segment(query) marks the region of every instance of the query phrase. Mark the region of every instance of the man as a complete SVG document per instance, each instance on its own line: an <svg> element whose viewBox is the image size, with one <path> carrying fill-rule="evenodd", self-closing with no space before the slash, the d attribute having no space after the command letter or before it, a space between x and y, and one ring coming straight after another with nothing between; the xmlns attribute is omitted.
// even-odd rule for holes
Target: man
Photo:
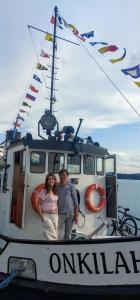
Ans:
<svg viewBox="0 0 140 300"><path fill-rule="evenodd" d="M63 169L59 171L60 182L57 187L58 201L58 212L59 216L58 221L58 226L59 238L60 238L62 230L64 229L64 238L65 240L69 240L70 239L73 223L73 222L76 224L78 220L78 201L75 186L68 182L68 178L69 174L67 170L65 169Z"/></svg>

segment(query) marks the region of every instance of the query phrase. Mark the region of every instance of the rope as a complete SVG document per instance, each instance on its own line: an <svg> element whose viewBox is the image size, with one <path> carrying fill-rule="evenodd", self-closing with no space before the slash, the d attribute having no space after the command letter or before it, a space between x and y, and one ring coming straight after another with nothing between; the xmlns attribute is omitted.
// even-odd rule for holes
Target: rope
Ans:
<svg viewBox="0 0 140 300"><path fill-rule="evenodd" d="M79 43L80 41L81 46L84 48L87 53L98 67L104 74L113 85L117 90L122 97L134 111L137 115L139 118L140 116L140 114L131 103L122 92L110 77L99 64L92 54L91 53L87 48L84 43L80 40L80 38L74 34L73 34L77 39ZM69 31L72 32L72 31L68 26ZM60 13L58 14L62 17Z"/></svg>
<svg viewBox="0 0 140 300"><path fill-rule="evenodd" d="M7 287L13 280L20 272L24 271L24 269L22 268L18 268L20 269L13 269L8 277L5 278L0 284L0 289L3 289Z"/></svg>
<svg viewBox="0 0 140 300"><path fill-rule="evenodd" d="M88 54L92 59L98 67L105 75L117 90L119 93L128 104L134 111L137 115L139 118L140 116L140 114L131 103L122 92L110 77L99 64L97 61L86 47L81 41L79 41L81 44ZM79 40L78 37L76 38Z"/></svg>

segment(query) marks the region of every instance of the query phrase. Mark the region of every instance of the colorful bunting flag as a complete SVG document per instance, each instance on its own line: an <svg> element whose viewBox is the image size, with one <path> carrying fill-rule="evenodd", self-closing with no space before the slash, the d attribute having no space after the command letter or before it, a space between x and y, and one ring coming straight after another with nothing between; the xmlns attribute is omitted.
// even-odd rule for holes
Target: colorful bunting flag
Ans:
<svg viewBox="0 0 140 300"><path fill-rule="evenodd" d="M77 30L77 29L74 25L70 24L67 24L69 28L73 30Z"/></svg>
<svg viewBox="0 0 140 300"><path fill-rule="evenodd" d="M106 42L90 42L88 43L92 46L95 46L96 44L107 45L109 44Z"/></svg>
<svg viewBox="0 0 140 300"><path fill-rule="evenodd" d="M29 114L26 110L20 109L19 113L20 112L23 113L27 113L29 116Z"/></svg>
<svg viewBox="0 0 140 300"><path fill-rule="evenodd" d="M33 79L34 79L39 82L42 83L42 82L39 77L35 74L33 75Z"/></svg>
<svg viewBox="0 0 140 300"><path fill-rule="evenodd" d="M92 31L85 33L79 35L84 38L85 36L87 38L94 37L94 31Z"/></svg>
<svg viewBox="0 0 140 300"><path fill-rule="evenodd" d="M126 75L128 75L134 78L139 78L140 76L140 65L135 66L130 68L120 70Z"/></svg>
<svg viewBox="0 0 140 300"><path fill-rule="evenodd" d="M45 35L45 40L52 41L52 43L54 38L52 37L54 36L48 33Z"/></svg>
<svg viewBox="0 0 140 300"><path fill-rule="evenodd" d="M33 101L35 101L36 98L33 96L27 93L25 97L30 100Z"/></svg>
<svg viewBox="0 0 140 300"><path fill-rule="evenodd" d="M43 50L41 50L41 52L40 56L46 58L50 58L50 56Z"/></svg>
<svg viewBox="0 0 140 300"><path fill-rule="evenodd" d="M25 106L31 108L31 104L30 106L27 102L24 102L23 101L22 106Z"/></svg>
<svg viewBox="0 0 140 300"><path fill-rule="evenodd" d="M56 26L60 28L61 29L63 29L59 22L59 19L57 19L56 22ZM53 16L52 15L50 23L51 22L54 26L55 22L55 17Z"/></svg>
<svg viewBox="0 0 140 300"><path fill-rule="evenodd" d="M29 89L34 92L37 93L38 93L39 90L31 84L30 83Z"/></svg>
<svg viewBox="0 0 140 300"><path fill-rule="evenodd" d="M24 118L21 116L19 114L17 118L23 121L24 121Z"/></svg>
<svg viewBox="0 0 140 300"><path fill-rule="evenodd" d="M109 51L110 52L114 52L119 49L116 45L108 45L110 46L103 47L97 50L102 54L103 54Z"/></svg>
<svg viewBox="0 0 140 300"><path fill-rule="evenodd" d="M41 70L47 70L49 69L39 63L37 63L36 68L36 69Z"/></svg>
<svg viewBox="0 0 140 300"><path fill-rule="evenodd" d="M17 128L20 128L21 126L21 124L19 124L15 122L15 123L12 124Z"/></svg>
<svg viewBox="0 0 140 300"><path fill-rule="evenodd" d="M139 87L140 87L140 82L133 82Z"/></svg>
<svg viewBox="0 0 140 300"><path fill-rule="evenodd" d="M127 49L123 48L124 49L124 53L120 58L108 60L112 63L116 63L123 60L125 58L126 54L126 50Z"/></svg>

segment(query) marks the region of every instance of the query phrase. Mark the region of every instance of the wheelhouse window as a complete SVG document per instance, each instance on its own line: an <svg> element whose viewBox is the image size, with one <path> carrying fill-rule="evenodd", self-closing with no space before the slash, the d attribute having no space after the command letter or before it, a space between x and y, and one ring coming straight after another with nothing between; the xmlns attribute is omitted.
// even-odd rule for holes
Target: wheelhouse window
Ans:
<svg viewBox="0 0 140 300"><path fill-rule="evenodd" d="M96 162L96 173L99 175L103 175L104 173L104 159L100 157L97 157Z"/></svg>
<svg viewBox="0 0 140 300"><path fill-rule="evenodd" d="M83 158L83 173L89 175L93 175L95 172L95 160L93 156L94 155L84 155Z"/></svg>
<svg viewBox="0 0 140 300"><path fill-rule="evenodd" d="M74 174L80 174L81 170L81 156L77 154L68 154L67 157L67 169L69 173Z"/></svg>
<svg viewBox="0 0 140 300"><path fill-rule="evenodd" d="M46 158L46 153L44 152L33 151L31 152L30 161L30 172L33 173L43 173L45 172Z"/></svg>
<svg viewBox="0 0 140 300"><path fill-rule="evenodd" d="M110 158L106 158L105 162L105 166L106 174L114 174L115 172L115 162L114 157L108 157Z"/></svg>
<svg viewBox="0 0 140 300"><path fill-rule="evenodd" d="M62 153L50 152L48 155L48 172L51 173L59 173L60 170L64 168L64 161L65 163L64 153Z"/></svg>

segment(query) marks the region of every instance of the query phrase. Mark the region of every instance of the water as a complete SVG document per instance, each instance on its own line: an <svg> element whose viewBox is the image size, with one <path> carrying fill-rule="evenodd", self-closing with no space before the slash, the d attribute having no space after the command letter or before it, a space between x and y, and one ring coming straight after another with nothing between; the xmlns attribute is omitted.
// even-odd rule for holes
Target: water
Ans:
<svg viewBox="0 0 140 300"><path fill-rule="evenodd" d="M130 214L136 217L140 218L140 180L120 180L122 179L118 180L118 205L125 207L130 208Z"/></svg>

